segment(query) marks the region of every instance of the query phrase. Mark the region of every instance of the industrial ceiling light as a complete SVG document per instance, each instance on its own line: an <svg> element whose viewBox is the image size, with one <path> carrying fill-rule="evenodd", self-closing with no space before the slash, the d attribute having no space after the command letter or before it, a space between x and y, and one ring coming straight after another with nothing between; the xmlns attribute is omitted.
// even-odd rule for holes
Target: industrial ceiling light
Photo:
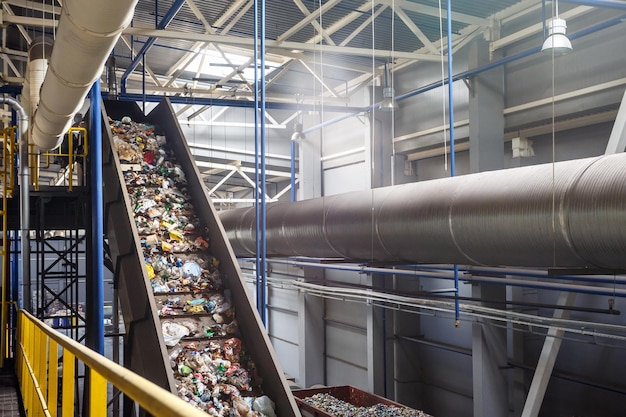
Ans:
<svg viewBox="0 0 626 417"><path fill-rule="evenodd" d="M305 140L307 136L303 132L302 113L300 107L303 100L302 94L296 94L297 110L297 117L296 122L294 125L294 132L291 137L291 141L298 142Z"/></svg>
<svg viewBox="0 0 626 417"><path fill-rule="evenodd" d="M389 72L387 62L384 65L384 78L383 95L383 99L381 102L380 107L382 111L388 111L390 112L397 109L398 107L397 101L395 99L395 92L393 87L389 85Z"/></svg>
<svg viewBox="0 0 626 417"><path fill-rule="evenodd" d="M566 35L566 20L559 18L558 7L558 0L555 2L555 16L548 24L549 35L543 43L541 51L545 54L564 55L572 51L572 45L569 39Z"/></svg>
<svg viewBox="0 0 626 417"><path fill-rule="evenodd" d="M301 141L306 139L306 136L303 132L303 124L300 122L296 122L294 125L294 132L291 137L291 140L296 142Z"/></svg>

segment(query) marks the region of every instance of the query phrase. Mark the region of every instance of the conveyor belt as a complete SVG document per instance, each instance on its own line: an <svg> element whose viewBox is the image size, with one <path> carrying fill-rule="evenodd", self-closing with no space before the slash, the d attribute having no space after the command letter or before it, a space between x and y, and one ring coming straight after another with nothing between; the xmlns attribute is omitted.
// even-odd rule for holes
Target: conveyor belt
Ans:
<svg viewBox="0 0 626 417"><path fill-rule="evenodd" d="M197 401L203 396L203 408L211 401L210 395L182 389L196 374L183 378L191 369L182 367L192 359L188 352L195 351L192 357L217 357L216 348L229 362L219 366L217 371L203 375L217 375L218 381L205 381L206 389L227 398L232 387L236 386L243 396L257 397L262 392L276 402L276 414L280 417L300 415L264 329L247 291L234 255L187 146L169 101L165 99L146 117L135 103L106 101L103 107L105 133L103 149L104 173L105 231L118 285L120 301L126 327L125 365L139 374L191 401ZM162 243L144 222L147 208L137 205L159 199L142 180L147 174L141 171L141 161L121 161L116 149L115 138L106 120L120 120L127 115L134 122L157 125L167 139L168 159L175 160L184 177L170 164L170 189L175 197L185 193L184 198L177 200L178 208L190 218L185 232L199 239L194 247L182 249L183 240L175 229ZM177 343L168 338L166 346L162 325L169 327L184 324L193 331ZM191 278L167 282L160 279L161 271L167 271L167 266L154 264L165 258L169 259L169 272ZM240 362L250 376L250 388L246 389L245 374L236 369L235 362ZM162 219L157 215L161 236L168 223L165 214ZM202 265L202 279L194 272L184 271L187 266L193 268ZM116 128L120 133L129 127L119 123ZM239 356L237 343L240 338L244 348ZM226 367L233 365L226 373L221 367ZM187 360L181 361L182 355L187 355ZM218 406L212 413L220 411ZM144 193L146 198L137 196Z"/></svg>

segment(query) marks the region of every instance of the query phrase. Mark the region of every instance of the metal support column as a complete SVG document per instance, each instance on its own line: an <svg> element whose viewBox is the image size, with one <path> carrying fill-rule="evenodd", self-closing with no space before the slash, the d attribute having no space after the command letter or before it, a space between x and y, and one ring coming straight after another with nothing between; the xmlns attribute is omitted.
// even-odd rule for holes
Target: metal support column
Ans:
<svg viewBox="0 0 626 417"><path fill-rule="evenodd" d="M499 417L508 415L508 402L507 375L505 369L507 365L507 330L499 326L494 326L492 320L480 319L481 320L472 324L472 358L473 380L473 415L485 417ZM506 301L506 287L500 285L474 284L472 288L472 296L478 298L499 301Z"/></svg>
<svg viewBox="0 0 626 417"><path fill-rule="evenodd" d="M298 384L304 387L309 387L316 384L325 384L325 328L324 317L325 305L324 298L304 293L299 291L298 331L299 359L299 375ZM315 268L303 268L304 279L318 282L324 278L324 270Z"/></svg>
<svg viewBox="0 0 626 417"><path fill-rule="evenodd" d="M473 76L470 80L469 102L470 164L470 172L474 173L479 172L495 170L504 168L504 118L503 114L504 106L504 68L500 66ZM481 39L477 39L471 46L469 56L469 66L478 68L490 62L489 51L489 44Z"/></svg>
<svg viewBox="0 0 626 417"><path fill-rule="evenodd" d="M99 78L93 85L90 95L90 126L91 148L90 155L91 177L91 239L90 264L91 272L87 281L87 292L86 345L100 354L104 354L104 283L104 270L103 195L102 185L103 181L102 174L102 124L100 82Z"/></svg>
<svg viewBox="0 0 626 417"><path fill-rule="evenodd" d="M368 391L387 397L387 359L386 310L382 307L370 304L367 310L367 365L368 379L367 383ZM378 274L370 274L368 280L372 287L384 291L385 287L385 276Z"/></svg>
<svg viewBox="0 0 626 417"><path fill-rule="evenodd" d="M620 153L626 151L626 91L625 91L613 126L605 152L605 155Z"/></svg>
<svg viewBox="0 0 626 417"><path fill-rule="evenodd" d="M539 413L553 369L561 346L564 331L551 327L548 331L533 378L521 417L537 417ZM562 292L559 297L558 305L567 307L573 305L576 294L571 292ZM559 319L565 319L569 318L570 310L562 310L558 309L554 311L553 317Z"/></svg>

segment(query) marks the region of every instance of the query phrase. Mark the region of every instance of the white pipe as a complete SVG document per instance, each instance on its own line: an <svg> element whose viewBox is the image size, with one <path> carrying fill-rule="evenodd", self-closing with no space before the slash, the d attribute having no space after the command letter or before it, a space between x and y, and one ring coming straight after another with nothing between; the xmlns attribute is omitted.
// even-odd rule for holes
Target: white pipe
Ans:
<svg viewBox="0 0 626 417"><path fill-rule="evenodd" d="M49 59L52 51L53 43L50 38L42 37L36 37L28 48L28 58L22 91L20 98L20 103L29 117L32 118L40 99L40 91L47 71ZM32 144L32 137L29 138Z"/></svg>
<svg viewBox="0 0 626 417"><path fill-rule="evenodd" d="M122 32L130 23L138 0L122 0L96 1L65 0L54 47L49 64L49 68L42 86L39 106L33 118L33 141L42 150L54 149L60 145L64 134L70 126L75 113L79 111L90 88L102 73L106 60Z"/></svg>
<svg viewBox="0 0 626 417"><path fill-rule="evenodd" d="M27 132L29 119L26 111L22 105L15 99L8 97L0 97L0 103L4 103L9 105L18 113L18 131L17 142L19 147L20 183L20 240L22 275L22 281L24 285L24 308L30 310L30 303L31 299L30 288L30 249L29 234L30 226L29 189L30 179L28 161L29 161Z"/></svg>

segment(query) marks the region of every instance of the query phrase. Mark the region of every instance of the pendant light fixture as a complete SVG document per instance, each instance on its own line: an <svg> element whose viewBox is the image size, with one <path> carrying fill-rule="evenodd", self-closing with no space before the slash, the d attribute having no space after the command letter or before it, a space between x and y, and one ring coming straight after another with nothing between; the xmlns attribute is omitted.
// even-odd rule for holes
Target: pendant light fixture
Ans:
<svg viewBox="0 0 626 417"><path fill-rule="evenodd" d="M567 25L564 19L559 18L558 0L555 0L555 15L548 24L549 35L543 43L541 51L545 54L564 55L572 51L572 45L569 39L566 35L566 31Z"/></svg>
<svg viewBox="0 0 626 417"><path fill-rule="evenodd" d="M383 99L381 102L380 107L382 111L388 111L390 112L397 109L398 107L397 101L395 99L395 92L393 87L389 83L389 79L390 77L388 65L386 62L384 65L384 76L383 95Z"/></svg>
<svg viewBox="0 0 626 417"><path fill-rule="evenodd" d="M300 107L303 100L302 94L296 94L297 111L297 115L296 122L294 125L294 131L291 137L292 141L298 142L306 139L306 135L303 133L302 112Z"/></svg>

